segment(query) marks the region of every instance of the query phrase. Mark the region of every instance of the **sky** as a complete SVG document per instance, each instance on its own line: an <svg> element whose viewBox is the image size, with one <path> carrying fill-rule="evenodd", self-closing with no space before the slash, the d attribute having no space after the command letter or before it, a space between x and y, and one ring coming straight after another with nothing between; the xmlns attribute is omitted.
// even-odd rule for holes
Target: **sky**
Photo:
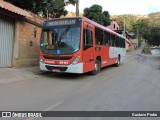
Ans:
<svg viewBox="0 0 160 120"><path fill-rule="evenodd" d="M91 6L94 4L97 4L102 6L103 10L108 11L110 14L111 15L129 14L136 14L143 15L155 12L160 12L160 0L79 0L79 4L80 12L83 13L83 9ZM68 5L67 7L66 5L66 9L71 12L75 12L76 7L72 5Z"/></svg>

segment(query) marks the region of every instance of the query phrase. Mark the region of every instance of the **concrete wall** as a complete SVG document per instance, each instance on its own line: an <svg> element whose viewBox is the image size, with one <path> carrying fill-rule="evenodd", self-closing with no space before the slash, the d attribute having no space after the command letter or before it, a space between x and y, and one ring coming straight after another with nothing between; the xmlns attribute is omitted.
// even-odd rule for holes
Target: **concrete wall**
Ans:
<svg viewBox="0 0 160 120"><path fill-rule="evenodd" d="M154 47L156 48L151 48L151 54L154 55L160 55L160 47Z"/></svg>

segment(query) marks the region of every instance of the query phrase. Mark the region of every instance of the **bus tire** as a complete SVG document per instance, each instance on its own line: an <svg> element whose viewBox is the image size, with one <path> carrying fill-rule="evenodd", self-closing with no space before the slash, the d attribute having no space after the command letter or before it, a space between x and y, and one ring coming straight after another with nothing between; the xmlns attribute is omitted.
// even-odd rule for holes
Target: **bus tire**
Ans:
<svg viewBox="0 0 160 120"><path fill-rule="evenodd" d="M95 75L99 73L101 68L100 63L101 65L100 60L96 60L94 66L94 70L90 72L92 74L90 75Z"/></svg>
<svg viewBox="0 0 160 120"><path fill-rule="evenodd" d="M117 67L119 67L120 63L120 56L118 56L118 59L116 64L114 65Z"/></svg>

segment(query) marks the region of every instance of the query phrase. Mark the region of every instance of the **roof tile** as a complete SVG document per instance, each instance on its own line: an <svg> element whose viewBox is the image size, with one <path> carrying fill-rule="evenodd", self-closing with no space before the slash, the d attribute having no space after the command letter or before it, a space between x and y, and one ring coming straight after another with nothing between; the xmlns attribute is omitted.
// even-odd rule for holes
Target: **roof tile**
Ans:
<svg viewBox="0 0 160 120"><path fill-rule="evenodd" d="M32 17L28 12L14 5L3 0L0 0L0 8L2 8L11 12L18 14L22 16L28 17Z"/></svg>

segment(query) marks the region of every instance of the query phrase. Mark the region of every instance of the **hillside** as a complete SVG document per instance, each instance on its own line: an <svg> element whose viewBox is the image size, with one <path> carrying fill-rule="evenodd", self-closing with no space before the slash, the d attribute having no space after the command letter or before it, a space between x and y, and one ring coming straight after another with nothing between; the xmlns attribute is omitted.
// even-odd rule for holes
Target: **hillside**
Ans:
<svg viewBox="0 0 160 120"><path fill-rule="evenodd" d="M152 13L148 15L151 20L154 21L154 24L159 25L160 25L160 12L155 12L157 13Z"/></svg>
<svg viewBox="0 0 160 120"><path fill-rule="evenodd" d="M152 13L147 16L157 18L159 17L160 19L160 12L155 12L157 13Z"/></svg>

